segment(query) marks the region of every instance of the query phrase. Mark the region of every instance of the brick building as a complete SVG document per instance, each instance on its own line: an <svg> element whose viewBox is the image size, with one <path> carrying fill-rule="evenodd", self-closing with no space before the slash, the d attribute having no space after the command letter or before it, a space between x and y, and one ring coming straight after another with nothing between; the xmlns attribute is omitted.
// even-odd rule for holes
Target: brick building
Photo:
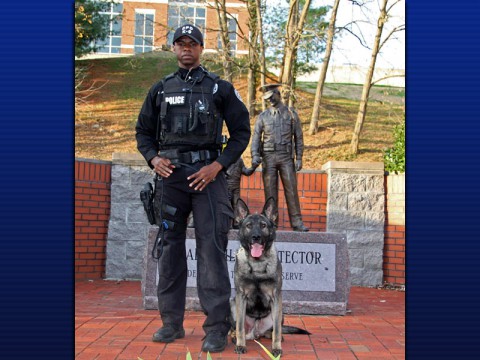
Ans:
<svg viewBox="0 0 480 360"><path fill-rule="evenodd" d="M115 0L115 4L111 4L109 11L101 13L113 20L110 25L111 35L106 40L95 43L99 48L97 53L106 54L137 54L150 51L169 48L172 43L173 34L176 28L186 23L192 23L201 29L204 35L205 43L205 52L215 52L220 46L218 17L214 1L192 0ZM232 52L237 55L248 54L247 44L240 38L239 34L248 34L248 13L245 2L238 0L228 0L226 3L230 40Z"/></svg>

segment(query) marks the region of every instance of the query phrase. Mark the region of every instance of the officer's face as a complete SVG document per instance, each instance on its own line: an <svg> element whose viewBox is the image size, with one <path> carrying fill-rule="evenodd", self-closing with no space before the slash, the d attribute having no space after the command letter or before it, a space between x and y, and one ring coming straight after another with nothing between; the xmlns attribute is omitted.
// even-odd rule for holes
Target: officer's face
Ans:
<svg viewBox="0 0 480 360"><path fill-rule="evenodd" d="M177 40L174 44L173 49L177 57L179 67L189 69L196 66L200 65L200 56L203 50L203 47L192 39L187 36L183 36Z"/></svg>

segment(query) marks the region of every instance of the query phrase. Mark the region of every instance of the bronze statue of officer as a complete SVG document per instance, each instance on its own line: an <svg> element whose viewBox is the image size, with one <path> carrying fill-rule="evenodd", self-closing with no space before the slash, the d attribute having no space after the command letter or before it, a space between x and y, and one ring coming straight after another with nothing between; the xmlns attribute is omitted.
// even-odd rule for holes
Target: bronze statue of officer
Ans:
<svg viewBox="0 0 480 360"><path fill-rule="evenodd" d="M262 170L265 198L274 197L278 204L278 179L279 174L284 188L290 223L294 231L308 231L302 220L300 205L298 196L296 172L301 170L302 166L303 146L303 134L300 120L295 109L287 106L282 101L279 89L280 83L263 86L264 93L263 98L269 101L271 106L260 114L256 120L251 145L252 167L262 164Z"/></svg>

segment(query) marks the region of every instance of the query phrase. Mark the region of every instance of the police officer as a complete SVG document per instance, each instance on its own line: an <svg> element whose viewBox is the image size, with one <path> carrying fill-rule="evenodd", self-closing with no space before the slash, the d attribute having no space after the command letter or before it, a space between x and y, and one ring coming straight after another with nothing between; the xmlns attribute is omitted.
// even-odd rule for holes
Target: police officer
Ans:
<svg viewBox="0 0 480 360"><path fill-rule="evenodd" d="M296 171L300 171L302 167L303 145L303 134L300 120L295 109L284 105L281 100L281 95L278 88L281 84L272 84L262 87L265 92L263 98L269 101L271 106L260 114L256 120L251 144L252 166L258 166L261 162L265 198L274 197L278 203L278 175L280 175L284 189L290 221L294 231L308 231L302 220L297 188L297 182Z"/></svg>
<svg viewBox="0 0 480 360"><path fill-rule="evenodd" d="M225 254L228 240L227 236L233 213L228 197L224 170L239 158L247 146L250 138L249 114L238 93L230 83L207 71L200 63L200 56L204 48L203 36L198 28L189 23L176 29L173 39L173 50L177 57L179 69L156 84L149 90L138 117L136 128L137 147L149 165L159 176L156 183L155 206L161 233L158 252L159 256L158 306L163 325L153 336L153 341L168 343L185 336L183 325L186 297L187 267L185 241L188 214L192 211L194 219L197 257L197 287L199 300L206 317L203 327L206 334L202 347L202 351L217 352L225 349L229 327L229 300L231 289ZM220 153L223 121L225 121L230 136L227 146Z"/></svg>

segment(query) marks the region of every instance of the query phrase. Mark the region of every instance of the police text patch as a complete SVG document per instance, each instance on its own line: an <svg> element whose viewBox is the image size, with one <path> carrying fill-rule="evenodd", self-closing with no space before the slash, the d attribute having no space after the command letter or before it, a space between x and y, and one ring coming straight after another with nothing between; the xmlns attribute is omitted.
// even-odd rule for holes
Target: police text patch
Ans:
<svg viewBox="0 0 480 360"><path fill-rule="evenodd" d="M171 105L181 105L185 104L185 96L167 96L166 98L165 96L165 101L169 103Z"/></svg>
<svg viewBox="0 0 480 360"><path fill-rule="evenodd" d="M240 94L237 90L238 89L234 89L234 92L237 98L243 103L243 102L242 98Z"/></svg>

